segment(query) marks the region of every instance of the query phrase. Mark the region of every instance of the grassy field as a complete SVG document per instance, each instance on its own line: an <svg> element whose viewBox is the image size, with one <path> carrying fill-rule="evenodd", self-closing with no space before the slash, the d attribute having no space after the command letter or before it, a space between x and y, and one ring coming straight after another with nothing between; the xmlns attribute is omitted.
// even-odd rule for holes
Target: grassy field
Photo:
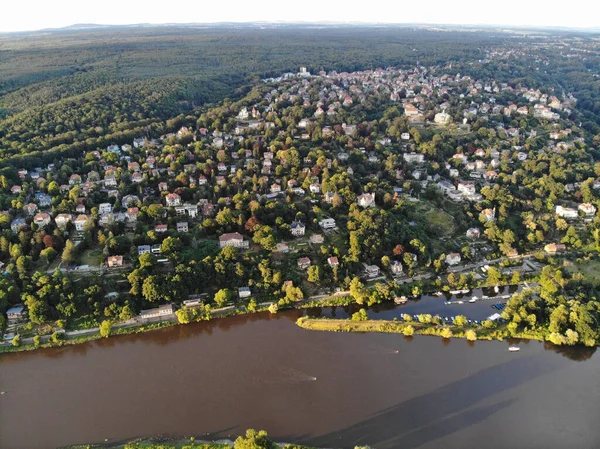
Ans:
<svg viewBox="0 0 600 449"><path fill-rule="evenodd" d="M79 256L78 261L78 265L84 265L97 266L101 265L104 260L104 257L101 250L98 248L94 248L86 250Z"/></svg>
<svg viewBox="0 0 600 449"><path fill-rule="evenodd" d="M600 283L600 260L595 260L576 262L565 260L564 262L564 266L570 274L581 273L588 281L596 283Z"/></svg>
<svg viewBox="0 0 600 449"><path fill-rule="evenodd" d="M428 226L433 229L440 233L439 235L443 237L453 235L455 231L455 226L454 219L451 215L440 209L432 207L424 207L422 211L423 216L426 221Z"/></svg>

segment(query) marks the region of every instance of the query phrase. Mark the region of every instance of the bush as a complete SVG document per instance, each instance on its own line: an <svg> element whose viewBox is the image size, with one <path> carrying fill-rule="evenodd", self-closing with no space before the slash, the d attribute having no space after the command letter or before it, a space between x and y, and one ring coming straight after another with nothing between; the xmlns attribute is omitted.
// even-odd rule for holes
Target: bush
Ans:
<svg viewBox="0 0 600 449"><path fill-rule="evenodd" d="M445 327L441 330L441 334L440 334L444 339L448 339L452 337L453 335L451 328Z"/></svg>
<svg viewBox="0 0 600 449"><path fill-rule="evenodd" d="M99 331L101 336L105 338L109 336L110 337L112 324L110 320L104 320L100 325Z"/></svg>
<svg viewBox="0 0 600 449"><path fill-rule="evenodd" d="M408 325L404 327L402 331L403 335L408 336L412 336L414 333L414 328L412 325Z"/></svg>
<svg viewBox="0 0 600 449"><path fill-rule="evenodd" d="M477 340L477 334L475 331L475 330L470 329L466 331L465 335L468 341L473 341Z"/></svg>
<svg viewBox="0 0 600 449"><path fill-rule="evenodd" d="M366 310L367 309L362 308L357 312L352 315L352 321L367 321L368 319L368 314Z"/></svg>
<svg viewBox="0 0 600 449"><path fill-rule="evenodd" d="M19 334L16 334L11 341L12 346L16 347L20 346L21 342L21 338Z"/></svg>
<svg viewBox="0 0 600 449"><path fill-rule="evenodd" d="M35 335L33 338L33 343L35 347L39 347L41 343L41 337L39 335Z"/></svg>

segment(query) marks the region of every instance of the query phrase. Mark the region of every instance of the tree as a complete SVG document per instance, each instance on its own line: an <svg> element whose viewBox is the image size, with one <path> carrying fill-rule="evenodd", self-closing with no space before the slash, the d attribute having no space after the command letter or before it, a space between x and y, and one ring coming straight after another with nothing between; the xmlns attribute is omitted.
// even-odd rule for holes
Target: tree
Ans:
<svg viewBox="0 0 600 449"><path fill-rule="evenodd" d="M412 325L408 325L404 327L402 331L403 335L408 336L412 336L414 333L414 328Z"/></svg>
<svg viewBox="0 0 600 449"><path fill-rule="evenodd" d="M355 312L352 316L352 321L367 321L368 319L368 314L366 310L367 309L362 308L357 312Z"/></svg>
<svg viewBox="0 0 600 449"><path fill-rule="evenodd" d="M33 338L33 343L36 348L40 346L41 342L41 337L39 335L35 335Z"/></svg>
<svg viewBox="0 0 600 449"><path fill-rule="evenodd" d="M62 260L66 263L71 263L75 261L76 257L76 249L74 244L72 240L67 240L62 255Z"/></svg>
<svg viewBox="0 0 600 449"><path fill-rule="evenodd" d="M459 315L455 317L453 321L454 325L461 327L465 326L467 323L467 318L463 315Z"/></svg>
<svg viewBox="0 0 600 449"><path fill-rule="evenodd" d="M16 334L11 341L12 346L16 347L20 346L21 342L21 338L19 334Z"/></svg>
<svg viewBox="0 0 600 449"><path fill-rule="evenodd" d="M318 265L314 265L310 267L309 267L307 271L308 279L309 282L315 283L319 283L321 278L321 270L319 266Z"/></svg>
<svg viewBox="0 0 600 449"><path fill-rule="evenodd" d="M447 327L444 327L441 332L441 336L445 339L448 339L452 337L453 333L451 329Z"/></svg>
<svg viewBox="0 0 600 449"><path fill-rule="evenodd" d="M140 255L138 259L140 264L140 268L143 269L148 268L152 268L156 262L156 258L150 253L145 253L141 255Z"/></svg>
<svg viewBox="0 0 600 449"><path fill-rule="evenodd" d="M163 284L162 283L158 276L152 275L144 279L142 286L142 294L145 299L151 302L155 302L159 301L162 297L161 293Z"/></svg>
<svg viewBox="0 0 600 449"><path fill-rule="evenodd" d="M279 307L278 307L277 303L272 303L268 308L269 312L272 314L274 314L278 312Z"/></svg>
<svg viewBox="0 0 600 449"><path fill-rule="evenodd" d="M471 329L470 329L466 331L465 335L468 341L473 341L477 340L477 334L475 330Z"/></svg>
<svg viewBox="0 0 600 449"><path fill-rule="evenodd" d="M270 440L266 431L262 430L261 431L257 431L253 429L247 429L245 436L241 436L236 439L234 443L234 449L277 449L277 445Z"/></svg>
<svg viewBox="0 0 600 449"><path fill-rule="evenodd" d="M221 289L215 294L214 299L215 303L220 307L222 307L226 304L231 300L232 292L228 289Z"/></svg>
<svg viewBox="0 0 600 449"><path fill-rule="evenodd" d="M366 294L364 287L364 284L360 281L358 277L355 277L351 280L349 288L351 296L353 297L358 304L363 304Z"/></svg>
<svg viewBox="0 0 600 449"><path fill-rule="evenodd" d="M110 336L112 324L110 320L103 320L101 324L100 325L99 332L101 336L102 337L106 338Z"/></svg>

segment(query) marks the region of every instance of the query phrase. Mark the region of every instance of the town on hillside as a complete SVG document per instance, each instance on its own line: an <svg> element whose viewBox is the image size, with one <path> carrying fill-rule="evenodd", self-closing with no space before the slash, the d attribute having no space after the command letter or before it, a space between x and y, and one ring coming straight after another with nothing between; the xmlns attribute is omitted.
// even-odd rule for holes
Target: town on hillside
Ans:
<svg viewBox="0 0 600 449"><path fill-rule="evenodd" d="M305 68L257 83L242 99L225 101L171 121L172 133L140 135L128 143L117 143L43 166L15 167L1 175L0 262L4 271L2 301L9 305L5 341L13 340L22 325L30 333L55 325L76 329L107 319L117 322L173 316L176 308L210 305L214 309L235 305L251 308L264 303L288 306L298 301L341 292L358 292L370 304L429 291L448 291L480 285L516 284L537 273L553 256L575 253L600 243L600 232L588 224L595 222L600 195L600 166L591 159L582 129L572 119L577 98L557 85L533 86L463 75L446 66L417 66L411 69L383 68L352 72L310 72ZM32 277L31 287L21 292L18 276ZM511 58L510 52L494 51L487 58Z"/></svg>

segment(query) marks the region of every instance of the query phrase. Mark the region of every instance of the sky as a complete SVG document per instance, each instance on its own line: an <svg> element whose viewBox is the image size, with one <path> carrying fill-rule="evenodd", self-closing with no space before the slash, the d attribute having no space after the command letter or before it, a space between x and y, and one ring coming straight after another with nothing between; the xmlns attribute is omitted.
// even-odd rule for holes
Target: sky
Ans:
<svg viewBox="0 0 600 449"><path fill-rule="evenodd" d="M37 30L47 28L55 28L84 23L102 24L175 23L252 22L256 21L315 22L331 21L336 22L413 23L452 24L490 24L514 26L560 26L581 28L600 27L600 2L596 0L505 0L498 2L475 0L452 1L448 0L372 0L366 1L344 0L179 0L172 2L160 0L3 0L0 4L0 32Z"/></svg>

